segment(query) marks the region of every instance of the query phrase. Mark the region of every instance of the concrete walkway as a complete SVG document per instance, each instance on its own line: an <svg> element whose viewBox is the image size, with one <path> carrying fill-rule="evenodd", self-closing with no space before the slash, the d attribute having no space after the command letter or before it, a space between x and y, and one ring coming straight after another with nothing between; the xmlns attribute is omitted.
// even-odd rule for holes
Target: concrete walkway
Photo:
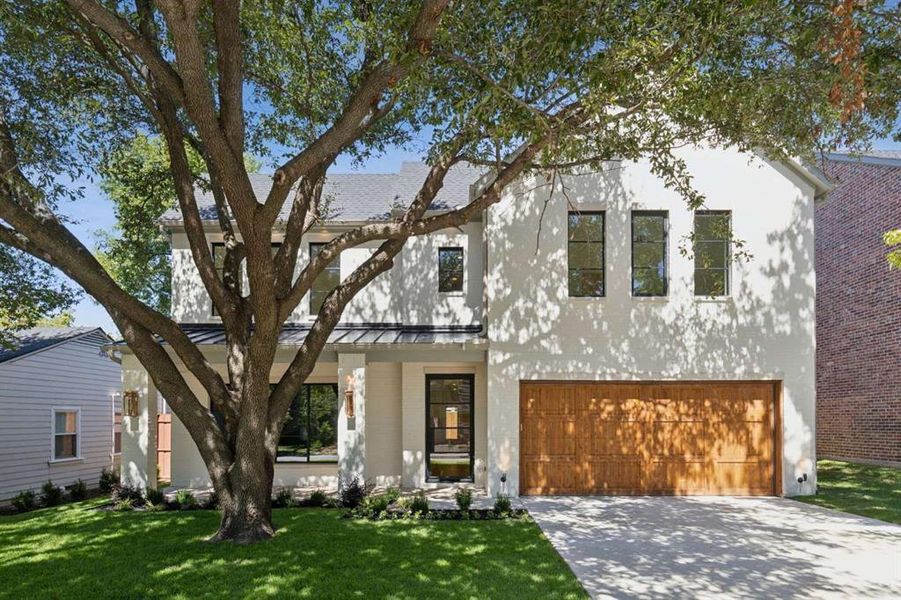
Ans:
<svg viewBox="0 0 901 600"><path fill-rule="evenodd" d="M558 498L524 498L524 505L591 595L596 598L901 598L901 526L777 498L653 497L562 497Z"/></svg>

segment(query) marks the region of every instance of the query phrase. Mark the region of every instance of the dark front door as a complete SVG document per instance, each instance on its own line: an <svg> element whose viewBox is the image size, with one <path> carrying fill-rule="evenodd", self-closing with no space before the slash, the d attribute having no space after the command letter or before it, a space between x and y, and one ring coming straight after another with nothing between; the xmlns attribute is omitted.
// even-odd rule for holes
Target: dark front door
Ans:
<svg viewBox="0 0 901 600"><path fill-rule="evenodd" d="M427 407L426 420L427 478L432 481L471 481L473 474L473 448L472 425L474 409L474 376L470 374L453 375L434 374L426 376L426 395Z"/></svg>

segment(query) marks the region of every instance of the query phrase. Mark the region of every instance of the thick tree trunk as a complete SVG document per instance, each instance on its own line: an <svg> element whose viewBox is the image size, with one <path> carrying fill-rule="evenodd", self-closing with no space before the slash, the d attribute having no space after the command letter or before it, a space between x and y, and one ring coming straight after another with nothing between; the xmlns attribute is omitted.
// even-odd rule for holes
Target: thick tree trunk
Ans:
<svg viewBox="0 0 901 600"><path fill-rule="evenodd" d="M271 498L274 470L272 461L267 459L258 470L247 471L241 474L235 472L229 477L230 491L219 492L222 515L218 532L209 539L214 542L225 541L248 544L268 539L274 535L275 528L272 522Z"/></svg>

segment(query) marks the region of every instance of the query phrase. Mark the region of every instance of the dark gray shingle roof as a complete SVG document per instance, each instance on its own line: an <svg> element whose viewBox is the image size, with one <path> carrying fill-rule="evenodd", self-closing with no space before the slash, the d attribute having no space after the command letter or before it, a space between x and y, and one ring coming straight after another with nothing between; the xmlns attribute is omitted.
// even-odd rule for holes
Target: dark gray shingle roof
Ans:
<svg viewBox="0 0 901 600"><path fill-rule="evenodd" d="M332 174L327 176L323 191L323 198L328 207L328 221L339 222L386 220L394 207L409 205L422 185L430 168L423 163L415 162L403 162L398 173L364 173ZM481 175L483 171L468 164L458 164L451 169L445 178L444 185L432 205L432 209L447 209L466 204L469 200L469 188ZM215 202L209 192L198 191L197 200L203 220L216 220ZM271 174L251 174L250 181L258 200L264 200L271 186ZM163 223L178 223L181 219L180 210L170 209L160 217ZM290 200L282 209L280 217L286 219L290 208Z"/></svg>
<svg viewBox="0 0 901 600"><path fill-rule="evenodd" d="M103 331L97 327L73 327L65 328L43 327L38 327L20 331L13 334L15 341L12 348L7 348L0 346L0 363L32 353L55 345L68 340L96 331Z"/></svg>

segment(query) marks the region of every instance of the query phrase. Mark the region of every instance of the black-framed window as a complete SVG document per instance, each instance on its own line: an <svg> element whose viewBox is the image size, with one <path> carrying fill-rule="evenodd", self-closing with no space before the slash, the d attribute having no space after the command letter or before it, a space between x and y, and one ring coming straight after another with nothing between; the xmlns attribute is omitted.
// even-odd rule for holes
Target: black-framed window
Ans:
<svg viewBox="0 0 901 600"><path fill-rule="evenodd" d="M474 396L474 374L427 374L426 379L426 450L427 478L431 481L471 481L473 477L474 442L473 436Z"/></svg>
<svg viewBox="0 0 901 600"><path fill-rule="evenodd" d="M218 277L220 281L224 281L225 260L226 252L226 248L225 243L219 242L213 242L211 245L212 257L215 269ZM211 316L218 316L218 312L214 303L211 304Z"/></svg>
<svg viewBox="0 0 901 600"><path fill-rule="evenodd" d="M605 212L572 211L568 215L568 288L570 297L602 297L605 293Z"/></svg>
<svg viewBox="0 0 901 600"><path fill-rule="evenodd" d="M339 285L340 281L340 254L331 261L313 282L310 292L310 314L318 314L325 299L331 291ZM326 244L324 243L310 243L309 247L311 260L316 257Z"/></svg>
<svg viewBox="0 0 901 600"><path fill-rule="evenodd" d="M322 384L313 383L303 385L297 396L293 399L286 422L280 436L277 454L277 460L284 462L337 462L338 396L337 384L326 383Z"/></svg>
<svg viewBox="0 0 901 600"><path fill-rule="evenodd" d="M631 215L632 259L632 295L642 297L666 296L668 286L667 263L667 245L668 213L664 211L633 211Z"/></svg>
<svg viewBox="0 0 901 600"><path fill-rule="evenodd" d="M724 296L729 294L730 281L731 211L696 211L694 218L693 248L694 260L694 278L695 296Z"/></svg>
<svg viewBox="0 0 901 600"><path fill-rule="evenodd" d="M464 276L464 252L462 247L440 247L438 253L439 292L459 292L463 291Z"/></svg>

